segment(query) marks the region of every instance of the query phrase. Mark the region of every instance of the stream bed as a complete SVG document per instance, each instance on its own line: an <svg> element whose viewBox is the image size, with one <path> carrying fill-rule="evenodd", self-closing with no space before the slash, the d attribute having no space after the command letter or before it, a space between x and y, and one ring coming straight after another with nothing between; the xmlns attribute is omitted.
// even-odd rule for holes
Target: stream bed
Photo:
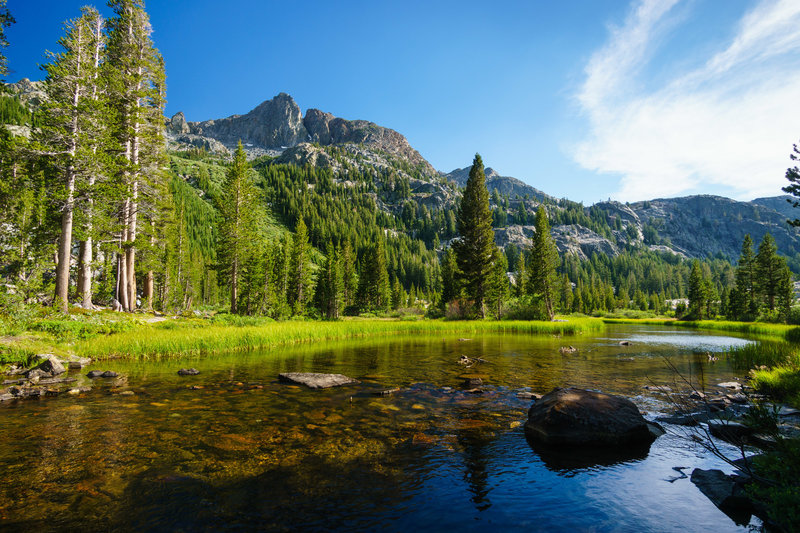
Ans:
<svg viewBox="0 0 800 533"><path fill-rule="evenodd" d="M714 392L718 383L742 377L723 356L728 347L753 341L730 335L672 328L618 325L595 334L566 337L515 335L400 337L286 347L269 352L236 353L158 362L107 361L69 374L83 382L88 369L115 370L120 378L96 381L93 390L82 395L0 404L0 531L85 530L163 531L242 530L473 531L524 529L531 531L742 531L760 523L737 524L716 508L676 467L732 470L724 463L691 441L683 428L672 427L645 452L634 457L535 451L524 435L524 424L531 402L519 393L546 393L555 387L574 386L627 396L652 418L675 409L667 394L656 389L688 390L665 360L700 387ZM361 380L361 384L318 391L277 382L278 373L291 371L340 373ZM483 380L482 393L468 392L463 383L469 377ZM461 356L485 360L468 368L458 363ZM199 368L198 376L177 376L178 368ZM575 353L559 353L562 345L578 348Z"/></svg>

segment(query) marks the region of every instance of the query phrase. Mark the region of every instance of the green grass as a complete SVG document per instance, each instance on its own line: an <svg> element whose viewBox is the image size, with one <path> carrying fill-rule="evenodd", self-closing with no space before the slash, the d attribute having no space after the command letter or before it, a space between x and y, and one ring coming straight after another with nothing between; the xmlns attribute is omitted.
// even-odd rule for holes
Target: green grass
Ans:
<svg viewBox="0 0 800 533"><path fill-rule="evenodd" d="M769 369L757 369L751 371L751 385L759 392L778 400L787 402L796 407L800 407L800 366L798 366L799 361L795 360L793 364L788 364Z"/></svg>
<svg viewBox="0 0 800 533"><path fill-rule="evenodd" d="M631 324L665 326L733 332L782 338L788 340L800 340L800 328L793 325L753 322L718 321L714 320L692 321L683 321L671 319L627 319L605 318L602 320L608 324Z"/></svg>
<svg viewBox="0 0 800 533"><path fill-rule="evenodd" d="M731 348L728 355L734 367L739 370L748 370L765 366L771 368L790 364L797 359L798 347L791 343L783 341L763 341L755 343L751 343Z"/></svg>
<svg viewBox="0 0 800 533"><path fill-rule="evenodd" d="M265 349L288 344L390 335L429 335L448 334L513 333L539 335L570 335L603 329L602 320L582 318L561 322L514 321L445 321L351 320L336 322L321 322L315 321L266 323L262 325L216 325L197 320L187 320L176 326L167 322L79 342L75 346L77 354L98 358L105 358L118 356L136 359L144 359L206 354L215 352Z"/></svg>

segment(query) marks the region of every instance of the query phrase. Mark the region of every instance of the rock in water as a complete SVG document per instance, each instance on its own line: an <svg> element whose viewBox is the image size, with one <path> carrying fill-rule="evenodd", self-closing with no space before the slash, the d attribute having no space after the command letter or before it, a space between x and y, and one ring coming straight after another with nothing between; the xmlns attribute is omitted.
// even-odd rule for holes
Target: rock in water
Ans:
<svg viewBox="0 0 800 533"><path fill-rule="evenodd" d="M50 355L44 361L34 368L28 371L23 375L30 379L34 378L51 377L65 373L66 369L62 363L58 359L51 355Z"/></svg>
<svg viewBox="0 0 800 533"><path fill-rule="evenodd" d="M184 369L180 369L177 373L182 376L190 376L197 375L201 372L200 371L194 368L185 369L184 367Z"/></svg>
<svg viewBox="0 0 800 533"><path fill-rule="evenodd" d="M279 373L279 380L285 382L301 384L313 389L322 388L327 388L339 386L359 383L358 380L339 374L312 373L298 372Z"/></svg>
<svg viewBox="0 0 800 533"><path fill-rule="evenodd" d="M570 445L609 446L625 444L650 443L656 437L634 403L624 398L597 392L573 388L557 388L544 396L530 408L525 430L534 441L549 445Z"/></svg>
<svg viewBox="0 0 800 533"><path fill-rule="evenodd" d="M733 477L725 474L720 470L709 470L695 469L691 475L691 481L716 506L739 524L748 524L750 517L751 511L754 510L752 501L747 496L743 487L736 483Z"/></svg>

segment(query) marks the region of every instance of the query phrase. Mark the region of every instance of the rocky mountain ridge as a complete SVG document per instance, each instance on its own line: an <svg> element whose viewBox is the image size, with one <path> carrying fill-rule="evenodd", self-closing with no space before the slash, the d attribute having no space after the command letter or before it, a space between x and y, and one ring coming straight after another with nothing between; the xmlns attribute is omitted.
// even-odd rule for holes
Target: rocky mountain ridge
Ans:
<svg viewBox="0 0 800 533"><path fill-rule="evenodd" d="M347 120L316 109L309 109L304 116L300 108L291 96L285 93L280 93L273 98L263 102L244 115L233 115L229 117L198 122L187 122L183 113L179 112L166 121L168 139L178 148L183 144L205 148L213 152L226 152L232 150L240 140L250 155L280 155L286 150L305 143L319 144L323 146L349 144L362 145L370 149L390 154L424 170L426 174L435 175L436 171L408 142L405 137L395 131L364 120Z"/></svg>

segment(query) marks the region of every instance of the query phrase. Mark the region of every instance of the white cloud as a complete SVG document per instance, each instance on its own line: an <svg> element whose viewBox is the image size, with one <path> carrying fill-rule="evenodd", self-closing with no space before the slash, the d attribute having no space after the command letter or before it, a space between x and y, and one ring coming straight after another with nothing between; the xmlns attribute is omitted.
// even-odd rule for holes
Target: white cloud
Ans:
<svg viewBox="0 0 800 533"><path fill-rule="evenodd" d="M800 136L800 5L796 0L762 1L739 21L734 37L720 50L703 61L701 67L678 75L663 86L650 91L639 90L636 83L663 34L674 23L669 13L678 1L640 0L632 9L623 26L612 30L607 44L593 55L586 68L586 79L576 98L590 120L589 136L575 148L574 157L584 168L621 177L621 188L613 197L623 200L637 200L662 196L673 196L698 191L731 194L741 199L780 194L791 146Z"/></svg>

